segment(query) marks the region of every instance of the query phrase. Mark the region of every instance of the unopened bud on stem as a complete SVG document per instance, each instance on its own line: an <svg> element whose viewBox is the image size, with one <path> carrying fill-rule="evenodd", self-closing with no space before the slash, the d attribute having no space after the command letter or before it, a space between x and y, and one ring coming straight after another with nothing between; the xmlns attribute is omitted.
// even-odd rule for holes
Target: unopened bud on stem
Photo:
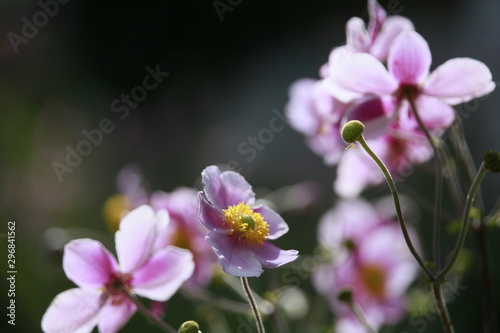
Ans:
<svg viewBox="0 0 500 333"><path fill-rule="evenodd" d="M499 173L500 171L500 153L491 149L484 154L484 164L487 169L494 173Z"/></svg>
<svg viewBox="0 0 500 333"><path fill-rule="evenodd" d="M354 120L347 122L342 129L341 134L345 142L349 144L351 144L361 139L365 127L362 122L361 122L357 120Z"/></svg>
<svg viewBox="0 0 500 333"><path fill-rule="evenodd" d="M201 333L199 330L199 326L197 322L190 320L191 321L187 321L182 324L178 331L178 333Z"/></svg>

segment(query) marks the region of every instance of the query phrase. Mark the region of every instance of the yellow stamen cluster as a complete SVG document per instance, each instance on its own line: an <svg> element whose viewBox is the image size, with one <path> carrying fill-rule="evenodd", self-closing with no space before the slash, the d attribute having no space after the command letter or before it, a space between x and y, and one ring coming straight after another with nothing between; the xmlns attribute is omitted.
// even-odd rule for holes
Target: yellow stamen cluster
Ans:
<svg viewBox="0 0 500 333"><path fill-rule="evenodd" d="M376 265L368 265L361 268L361 277L364 284L367 289L372 295L376 297L380 297L384 295L385 289L385 282L386 278L383 268Z"/></svg>
<svg viewBox="0 0 500 333"><path fill-rule="evenodd" d="M250 208L250 204L246 204L241 201L238 205L230 206L226 209L222 210L224 215L224 223L231 225L231 229L230 235L236 234L241 242L250 242L254 244L261 245L269 234L269 226L260 213L255 212Z"/></svg>

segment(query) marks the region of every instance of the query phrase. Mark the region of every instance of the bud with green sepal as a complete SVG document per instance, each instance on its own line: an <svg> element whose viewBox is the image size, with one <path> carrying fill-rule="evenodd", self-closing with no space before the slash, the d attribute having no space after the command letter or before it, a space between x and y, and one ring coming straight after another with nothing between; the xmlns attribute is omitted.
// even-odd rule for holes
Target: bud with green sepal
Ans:
<svg viewBox="0 0 500 333"><path fill-rule="evenodd" d="M499 173L500 171L500 153L491 149L484 154L484 159L485 167L490 171L494 173Z"/></svg>

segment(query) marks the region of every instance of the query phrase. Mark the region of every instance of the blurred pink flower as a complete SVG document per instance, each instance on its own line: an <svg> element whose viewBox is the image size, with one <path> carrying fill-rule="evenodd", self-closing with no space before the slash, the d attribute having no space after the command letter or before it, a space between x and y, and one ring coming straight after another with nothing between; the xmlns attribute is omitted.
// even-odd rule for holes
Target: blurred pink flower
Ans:
<svg viewBox="0 0 500 333"><path fill-rule="evenodd" d="M202 180L204 184L204 191L199 193L200 203L199 217L202 224L211 231L205 239L212 247L219 258L223 270L230 275L242 277L258 277L263 273L262 265L268 268L275 268L295 260L299 253L295 250L283 250L271 244L268 240L277 239L288 231L288 226L278 213L264 205L255 205L255 195L250 184L238 173L231 171L220 172L219 168L215 166L209 166L202 171Z"/></svg>
<svg viewBox="0 0 500 333"><path fill-rule="evenodd" d="M308 146L318 155L323 157L325 164L330 165L337 164L343 150L344 143L339 134L340 129L347 118L349 110L357 109L358 104L367 104L366 100L348 101L353 103L348 104L330 95L328 85L329 67L336 67L336 57L341 58L354 53L370 53L382 61L386 59L390 45L396 36L403 30L413 29L413 25L409 19L398 16L387 17L386 13L376 0L368 0L370 19L367 29L362 19L354 17L346 24L346 46L336 47L330 56L329 62L320 68L320 75L323 80L301 79L293 83L289 90L289 101L286 107L286 114L290 124L297 131L305 135ZM396 107L396 103L389 98L380 99L387 113L384 125L388 125ZM381 127L380 119L376 119L374 114L366 115L375 121L377 126Z"/></svg>
<svg viewBox="0 0 500 333"><path fill-rule="evenodd" d="M42 328L44 332L53 333L91 332L97 324L100 332L110 333L117 332L130 318L136 310L135 305L127 296L123 290L157 301L164 301L170 298L191 275L194 268L192 254L188 251L171 246L157 250L156 236L168 225L168 215L164 210L156 213L149 206L142 206L130 212L123 220L115 236L116 248L119 264L115 258L100 242L89 239L80 239L69 242L64 248L63 267L67 277L79 287L65 291L56 296L42 318Z"/></svg>
<svg viewBox="0 0 500 333"><path fill-rule="evenodd" d="M341 201L336 207L325 214L321 219L318 231L319 240L322 245L333 252L332 262L319 266L314 275L314 284L317 290L327 297L338 319L336 326L336 331L343 332L363 332L363 329L349 307L337 300L337 296L340 291L348 288L352 290L353 299L362 309L369 323L377 329L383 324L394 324L405 315L405 294L407 289L411 284L416 276L418 268L404 241L400 228L395 222L391 212L386 212L383 205L373 206L361 199L351 201Z"/></svg>
<svg viewBox="0 0 500 333"><path fill-rule="evenodd" d="M198 210L199 202L197 192L193 189L185 187L181 187L169 193L159 191L155 192L151 195L150 204L156 211L163 209L168 211L170 218L170 223L162 236L166 245L172 245L192 251L195 266L193 274L188 281L202 287L208 286L212 278L214 270L214 265L217 261L217 257L212 250L210 245L204 240L209 231L199 223L198 214Z"/></svg>

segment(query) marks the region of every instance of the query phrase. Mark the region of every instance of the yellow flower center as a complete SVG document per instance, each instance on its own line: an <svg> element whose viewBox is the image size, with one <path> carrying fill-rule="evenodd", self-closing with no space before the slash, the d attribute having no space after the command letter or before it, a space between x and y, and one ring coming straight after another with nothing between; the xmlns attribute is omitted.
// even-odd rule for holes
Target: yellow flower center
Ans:
<svg viewBox="0 0 500 333"><path fill-rule="evenodd" d="M383 296L385 289L385 283L386 277L383 268L376 265L368 265L361 268L361 278L367 289L373 296L378 297Z"/></svg>
<svg viewBox="0 0 500 333"><path fill-rule="evenodd" d="M254 244L261 245L269 234L269 224L263 219L262 215L254 211L250 208L250 204L246 204L241 201L238 205L230 206L226 209L222 210L224 215L224 223L230 224L232 229L229 235L236 234L240 241L246 241Z"/></svg>

